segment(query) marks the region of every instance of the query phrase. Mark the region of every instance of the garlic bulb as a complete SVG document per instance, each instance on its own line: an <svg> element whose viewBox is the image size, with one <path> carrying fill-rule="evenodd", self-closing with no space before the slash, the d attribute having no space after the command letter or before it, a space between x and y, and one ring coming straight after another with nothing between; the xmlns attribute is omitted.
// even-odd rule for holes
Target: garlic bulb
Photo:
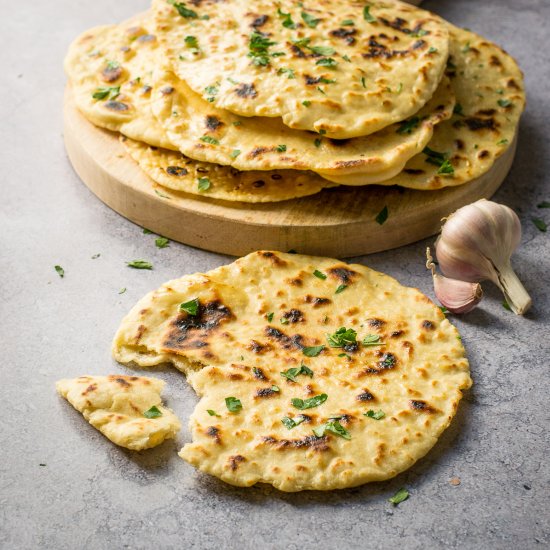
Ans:
<svg viewBox="0 0 550 550"><path fill-rule="evenodd" d="M445 277L436 273L435 265L429 248L427 248L426 253L427 258L426 267L431 270L434 287L434 291L439 302L451 312L457 314L466 313L472 310L481 301L483 293L481 287L478 283L471 283Z"/></svg>
<svg viewBox="0 0 550 550"><path fill-rule="evenodd" d="M444 275L461 281L478 282L489 279L499 286L512 310L517 314L524 314L531 305L531 299L511 267L510 260L511 255L521 240L521 225L518 217L510 208L488 200L482 199L458 210L446 220L436 244L436 254L440 268Z"/></svg>

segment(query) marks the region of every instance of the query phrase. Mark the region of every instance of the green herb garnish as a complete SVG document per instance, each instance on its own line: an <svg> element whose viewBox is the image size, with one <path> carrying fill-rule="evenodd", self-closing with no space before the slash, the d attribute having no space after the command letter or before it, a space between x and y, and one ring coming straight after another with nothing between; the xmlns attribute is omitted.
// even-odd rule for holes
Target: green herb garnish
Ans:
<svg viewBox="0 0 550 550"><path fill-rule="evenodd" d="M301 103L306 107L309 107L311 105L311 101L307 100L305 100Z"/></svg>
<svg viewBox="0 0 550 550"><path fill-rule="evenodd" d="M499 106L505 108L510 106L511 104L512 106L512 101L508 99L499 99L497 102Z"/></svg>
<svg viewBox="0 0 550 550"><path fill-rule="evenodd" d="M264 66L268 65L270 60L269 47L277 43L270 40L262 34L256 31L253 31L249 40L249 50L248 57L252 58L252 64L259 66Z"/></svg>
<svg viewBox="0 0 550 550"><path fill-rule="evenodd" d="M226 396L225 401L227 408L230 412L237 412L241 410L242 408L242 404L240 400L234 397L227 397Z"/></svg>
<svg viewBox="0 0 550 550"><path fill-rule="evenodd" d="M322 140L323 139L317 138L314 141L314 145L317 149L318 148L321 146Z"/></svg>
<svg viewBox="0 0 550 550"><path fill-rule="evenodd" d="M301 374L311 377L313 376L313 371L303 364L299 367L291 368L286 371L279 372L282 376L293 382L297 382L296 377Z"/></svg>
<svg viewBox="0 0 550 550"><path fill-rule="evenodd" d="M509 140L505 138L504 138L500 140L495 144L500 146L503 145L507 145L509 142Z"/></svg>
<svg viewBox="0 0 550 550"><path fill-rule="evenodd" d="M454 173L454 168L450 161L450 160L447 159L442 163L437 172L437 174L442 175L453 175Z"/></svg>
<svg viewBox="0 0 550 550"><path fill-rule="evenodd" d="M127 288L125 287L124 287L120 289L118 293L118 294L122 294L126 292Z"/></svg>
<svg viewBox="0 0 550 550"><path fill-rule="evenodd" d="M429 54L438 52L438 49L432 46L432 47L429 48L428 52Z"/></svg>
<svg viewBox="0 0 550 550"><path fill-rule="evenodd" d="M59 265L55 265L54 268L55 270L61 278L63 278L65 273L64 269L60 266Z"/></svg>
<svg viewBox="0 0 550 550"><path fill-rule="evenodd" d="M200 139L201 141L214 145L219 145L219 140L216 139L210 136L208 136L204 135L206 136L201 136Z"/></svg>
<svg viewBox="0 0 550 550"><path fill-rule="evenodd" d="M230 153L230 157L233 159L237 158L241 153L241 151L237 149L235 149Z"/></svg>
<svg viewBox="0 0 550 550"><path fill-rule="evenodd" d="M381 410L378 411L370 410L364 413L363 412L364 416L377 420L380 420L385 417L385 413Z"/></svg>
<svg viewBox="0 0 550 550"><path fill-rule="evenodd" d="M202 192L203 191L205 191L209 189L211 185L210 179L206 177L202 177L198 179L198 190Z"/></svg>
<svg viewBox="0 0 550 550"><path fill-rule="evenodd" d="M168 0L168 3L174 6L174 8L178 11L179 15L185 18L196 18L199 16L198 15L195 11L191 10L186 7L185 3L181 2L176 2L173 0Z"/></svg>
<svg viewBox="0 0 550 550"><path fill-rule="evenodd" d="M185 312L192 316L196 316L199 310L199 302L198 298L194 299L184 303L181 303L179 307L180 310Z"/></svg>
<svg viewBox="0 0 550 550"><path fill-rule="evenodd" d="M330 347L339 348L348 345L356 343L357 333L353 328L346 329L345 327L340 327L337 331L332 334L327 334L327 340L330 346Z"/></svg>
<svg viewBox="0 0 550 550"><path fill-rule="evenodd" d="M116 86L112 87L98 87L92 95L93 98L98 100L109 99L111 100L114 99L120 95L120 86Z"/></svg>
<svg viewBox="0 0 550 550"><path fill-rule="evenodd" d="M150 230L146 228L143 228L143 234L153 234L153 231Z"/></svg>
<svg viewBox="0 0 550 550"><path fill-rule="evenodd" d="M397 131L398 134L411 134L413 130L417 128L420 122L420 117L414 116L409 119L401 123Z"/></svg>
<svg viewBox="0 0 550 550"><path fill-rule="evenodd" d="M327 279L327 275L316 269L315 271L314 269L313 275L318 278L323 280Z"/></svg>
<svg viewBox="0 0 550 550"><path fill-rule="evenodd" d="M274 315L274 313L272 312L266 314L266 319L269 321L267 322L272 322Z"/></svg>
<svg viewBox="0 0 550 550"><path fill-rule="evenodd" d="M459 115L460 116L464 116L463 110L463 106L459 103L456 103L453 109L453 114Z"/></svg>
<svg viewBox="0 0 550 550"><path fill-rule="evenodd" d="M211 416L221 416L214 411L215 410L208 409L207 408L207 413Z"/></svg>
<svg viewBox="0 0 550 550"><path fill-rule="evenodd" d="M286 427L290 430L297 426L306 420L307 419L303 415L299 415L293 418L287 417L282 417L281 421L285 427Z"/></svg>
<svg viewBox="0 0 550 550"><path fill-rule="evenodd" d="M293 21L290 13L285 13L279 8L278 7L277 12L278 16L283 19L282 23L283 27L291 29L296 29L296 25Z"/></svg>
<svg viewBox="0 0 550 550"><path fill-rule="evenodd" d="M316 18L309 14L305 12L301 12L301 17L308 27L312 28L316 28L316 27L321 20L321 19Z"/></svg>
<svg viewBox="0 0 550 550"><path fill-rule="evenodd" d="M366 81L364 75L363 77L362 75L361 80L362 87L366 89L367 85L366 87Z"/></svg>
<svg viewBox="0 0 550 550"><path fill-rule="evenodd" d="M344 291L347 287L347 285L343 284L342 284L338 286L335 291L335 294L338 294Z"/></svg>
<svg viewBox="0 0 550 550"><path fill-rule="evenodd" d="M376 22L377 18L371 14L370 13L370 5L366 5L363 10L363 14L364 20L370 23Z"/></svg>
<svg viewBox="0 0 550 550"><path fill-rule="evenodd" d="M164 237L158 237L155 241L155 245L159 248L165 248L169 246L169 239L168 239Z"/></svg>
<svg viewBox="0 0 550 550"><path fill-rule="evenodd" d="M320 405L326 401L329 395L323 393L323 394L318 395L304 400L299 398L295 398L291 399L291 404L298 409L303 410L316 407Z"/></svg>
<svg viewBox="0 0 550 550"><path fill-rule="evenodd" d="M155 406L150 407L148 410L143 412L143 416L150 419L157 418L161 416L162 416L162 412Z"/></svg>
<svg viewBox="0 0 550 550"><path fill-rule="evenodd" d="M385 345L385 343L381 341L380 340L380 336L376 334L369 334L362 339L362 344L365 346L374 346Z"/></svg>
<svg viewBox="0 0 550 550"><path fill-rule="evenodd" d="M164 194L157 189L154 189L155 193L159 196L163 198L171 200L170 199L170 197L165 194Z"/></svg>
<svg viewBox="0 0 550 550"><path fill-rule="evenodd" d="M342 26L353 26L355 25L354 21L350 19L345 19L347 20L343 20L340 24Z"/></svg>
<svg viewBox="0 0 550 550"><path fill-rule="evenodd" d="M293 69L289 68L280 68L277 70L277 74L282 75L280 74L285 74L289 75L286 77L289 79L295 79L295 73Z"/></svg>
<svg viewBox="0 0 550 550"><path fill-rule="evenodd" d="M407 499L409 496L409 491L404 488L400 488L394 496L388 499L391 503L395 506Z"/></svg>
<svg viewBox="0 0 550 550"><path fill-rule="evenodd" d="M283 316L280 320L281 324L288 324L289 322L288 318L284 317Z"/></svg>
<svg viewBox="0 0 550 550"><path fill-rule="evenodd" d="M538 230L542 232L546 232L547 230L547 224L542 219L538 218L531 218L532 221L535 226Z"/></svg>
<svg viewBox="0 0 550 550"><path fill-rule="evenodd" d="M348 430L341 425L338 419L331 419L324 425L319 427L312 430L316 437L323 437L325 432L329 432L339 436L350 441L351 435Z"/></svg>
<svg viewBox="0 0 550 550"><path fill-rule="evenodd" d="M342 57L345 61L350 62L351 62L351 59L348 57L350 56L348 56L344 54L343 56L342 54Z"/></svg>
<svg viewBox="0 0 550 550"><path fill-rule="evenodd" d="M384 206L382 210L379 212L375 218L375 220L379 225L383 225L387 220L389 215L388 207Z"/></svg>
<svg viewBox="0 0 550 550"><path fill-rule="evenodd" d="M272 391L275 392L280 392L280 388L276 385L272 385L271 388Z"/></svg>
<svg viewBox="0 0 550 550"><path fill-rule="evenodd" d="M318 60L315 65L323 66L331 68L335 68L338 64L336 60L330 57L326 57L328 58L323 58Z"/></svg>
<svg viewBox="0 0 550 550"><path fill-rule="evenodd" d="M513 311L512 310L510 306L506 300L505 299L502 303L503 308L509 311Z"/></svg>
<svg viewBox="0 0 550 550"><path fill-rule="evenodd" d="M276 147L277 152L286 152L287 148L288 147L284 144L281 144Z"/></svg>
<svg viewBox="0 0 550 550"><path fill-rule="evenodd" d="M137 269L146 269L150 270L153 269L153 265L149 262L144 260L136 260L128 262L127 261L127 266Z"/></svg>
<svg viewBox="0 0 550 550"><path fill-rule="evenodd" d="M324 344L323 345L316 346L306 347L302 348L303 355L307 356L308 357L315 357L319 355L325 348Z"/></svg>

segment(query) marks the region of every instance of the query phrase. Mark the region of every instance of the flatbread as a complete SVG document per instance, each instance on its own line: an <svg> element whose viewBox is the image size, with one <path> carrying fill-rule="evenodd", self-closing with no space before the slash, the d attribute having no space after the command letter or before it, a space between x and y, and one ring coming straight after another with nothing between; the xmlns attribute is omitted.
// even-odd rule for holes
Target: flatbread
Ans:
<svg viewBox="0 0 550 550"><path fill-rule="evenodd" d="M321 3L310 0L297 4L291 0L255 0L252 4L247 0L204 0L188 3L171 0L154 0L155 31L161 41L169 63L177 75L197 93L206 96L210 87L217 86L217 94L212 94L214 106L245 116L280 117L287 126L316 132L325 131L327 136L341 139L367 135L414 115L432 96L443 74L448 52L448 33L442 21L428 12L401 2L377 2L325 0ZM194 38L196 42L189 48L189 41Z"/></svg>
<svg viewBox="0 0 550 550"><path fill-rule="evenodd" d="M190 422L193 440L179 454L194 466L233 485L248 486L258 482L269 483L284 491L343 488L393 477L427 453L454 416L463 390L471 385L468 364L458 332L433 303L416 289L403 287L392 278L361 265L349 265L333 259L260 251L204 274L190 275L168 282L139 301L122 322L113 342L113 357L122 363L150 367L167 361L183 371L200 398ZM326 337L342 327L355 329L359 343L370 335L371 345L349 343L345 348L329 347ZM334 415L351 439L345 439L329 431L316 437L311 429L321 429ZM327 397L321 405L301 411L290 400L318 398L325 393ZM292 368L300 370L303 364L313 372L294 375L295 382L280 374ZM284 417L300 423L290 430L283 422ZM234 399L238 399L243 407L230 412ZM378 410L386 415L378 420L364 414L379 416ZM318 355L310 348L325 345ZM198 306L194 315L189 304Z"/></svg>
<svg viewBox="0 0 550 550"><path fill-rule="evenodd" d="M248 118L233 114L210 103L194 92L171 72L165 71L158 74L155 83L153 111L164 128L171 142L188 157L208 162L229 165L244 171L282 169L311 170L334 182L349 185L364 185L388 179L402 170L407 160L422 150L432 137L434 126L452 115L454 96L451 91L449 81L445 79L427 105L406 123L391 125L369 136L343 140L334 140L322 135L289 128L276 118Z"/></svg>
<svg viewBox="0 0 550 550"><path fill-rule="evenodd" d="M83 33L71 44L63 66L70 81L76 105L85 117L96 125L114 131L118 131L131 138L144 141L152 145L171 149L175 149L168 139L163 129L151 112L150 106L152 89L152 73L161 55L156 37L141 25L147 20L142 16L131 23L96 27Z"/></svg>
<svg viewBox="0 0 550 550"><path fill-rule="evenodd" d="M253 171L241 172L231 167L196 161L176 152L157 148L124 137L122 141L127 151L145 173L158 184L175 191L188 193L214 199L252 203L281 201L315 194L325 188L337 186L312 172L303 172L291 170L269 171ZM207 189L201 188L200 183L206 181Z"/></svg>
<svg viewBox="0 0 550 550"><path fill-rule="evenodd" d="M435 164L427 162L429 155L421 153L408 161L403 172L380 184L387 185L399 185L415 189L430 190L467 183L489 171L496 161L515 140L520 117L525 107L525 92L522 72L513 58L495 44L472 32L448 24L451 36L449 66L447 72L457 99L456 114L449 120L443 122L434 129L434 134L428 145L431 150L445 155L452 165L454 173L445 175L439 174L440 168L438 158Z"/></svg>
<svg viewBox="0 0 550 550"><path fill-rule="evenodd" d="M56 389L75 409L82 413L85 419L115 444L133 450L141 450L157 446L166 439L174 438L181 427L179 420L172 411L162 405L160 393L165 383L159 379L134 376L110 375L108 376L84 376L74 379L61 379L56 384ZM143 415L147 412L151 419Z"/></svg>

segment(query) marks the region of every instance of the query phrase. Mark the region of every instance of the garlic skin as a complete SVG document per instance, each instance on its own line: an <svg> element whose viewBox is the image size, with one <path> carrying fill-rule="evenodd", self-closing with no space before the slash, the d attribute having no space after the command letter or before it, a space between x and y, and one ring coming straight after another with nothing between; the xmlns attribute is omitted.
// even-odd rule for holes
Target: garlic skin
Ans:
<svg viewBox="0 0 550 550"><path fill-rule="evenodd" d="M532 304L531 299L511 267L510 257L519 244L521 237L521 226L518 216L509 207L484 199L456 210L447 220L436 243L436 255L441 271L448 277L473 283L485 280L490 280L499 286L512 310L517 314L524 314Z"/></svg>
<svg viewBox="0 0 550 550"><path fill-rule="evenodd" d="M481 300L483 295L481 287L478 283L467 282L449 278L437 274L431 253L428 247L426 252L427 258L426 267L431 270L435 294L439 302L451 312L455 314L461 314L466 313L474 309Z"/></svg>

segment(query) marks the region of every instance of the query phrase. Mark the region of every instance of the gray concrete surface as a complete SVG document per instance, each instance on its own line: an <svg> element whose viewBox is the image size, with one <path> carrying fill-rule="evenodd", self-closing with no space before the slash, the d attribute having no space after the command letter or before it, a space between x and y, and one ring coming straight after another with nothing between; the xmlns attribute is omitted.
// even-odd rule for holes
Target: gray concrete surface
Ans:
<svg viewBox="0 0 550 550"><path fill-rule="evenodd" d="M475 384L465 397L456 420L429 455L396 479L351 490L321 494L285 494L263 487L236 489L201 474L178 458L174 451L190 437L185 429L178 441L137 455L113 446L54 393L54 380L89 373L131 372L111 360L108 345L121 318L140 296L169 278L221 265L230 259L173 243L168 249L156 249L153 238L97 201L72 171L63 149L61 108L64 82L61 61L71 38L89 26L122 20L147 6L147 0L22 2L0 1L3 34L0 115L2 138L0 328L2 351L0 390L0 547L5 549L210 548L312 549L397 548L525 549L549 547L549 324L549 234L540 233L530 221L532 215L550 220L550 210L537 210L536 203L550 199L548 131L550 1L546 0L433 0L425 4L450 20L485 34L515 55L526 73L529 107L522 121L516 163L496 199L515 208L523 221L524 237L513 262L536 304L524 319L503 310L497 290L486 284L486 299L474 313L456 321L468 350ZM430 280L423 268L423 250L428 241L360 260L431 294ZM168 382L167 400L185 422L197 399L180 374L167 368L158 374ZM154 261L155 271L136 271L125 267L125 260L144 258ZM394 509L386 500L401 486L410 488L411 498ZM59 279L52 266L63 265L67 276ZM462 481L457 487L449 483L454 476Z"/></svg>

